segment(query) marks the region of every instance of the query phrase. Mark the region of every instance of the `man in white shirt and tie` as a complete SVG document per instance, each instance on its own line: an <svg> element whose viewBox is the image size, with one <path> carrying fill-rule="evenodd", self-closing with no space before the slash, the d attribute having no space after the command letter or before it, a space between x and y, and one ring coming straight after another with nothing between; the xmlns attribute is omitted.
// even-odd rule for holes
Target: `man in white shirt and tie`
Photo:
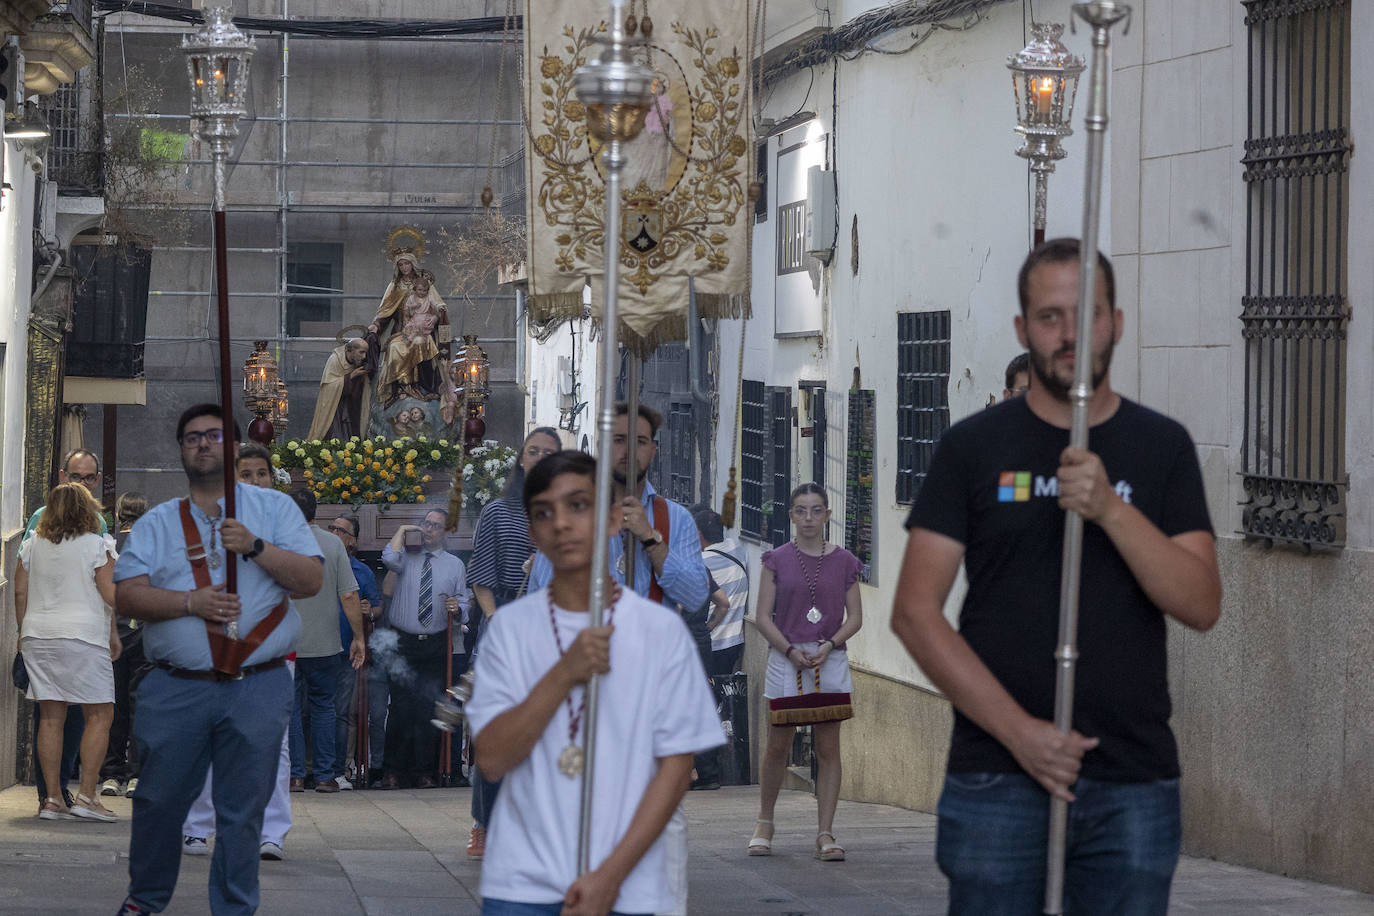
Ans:
<svg viewBox="0 0 1374 916"><path fill-rule="evenodd" d="M440 733L430 723L434 703L445 689L446 635L450 613L464 621L469 603L463 562L443 549L447 512L437 508L427 512L420 526L402 525L383 550L382 561L398 577L386 620L396 637L393 649L373 636L374 664L386 664L393 673L390 704L385 732L382 789L435 787ZM419 530L422 542L419 550L405 548L406 532Z"/></svg>

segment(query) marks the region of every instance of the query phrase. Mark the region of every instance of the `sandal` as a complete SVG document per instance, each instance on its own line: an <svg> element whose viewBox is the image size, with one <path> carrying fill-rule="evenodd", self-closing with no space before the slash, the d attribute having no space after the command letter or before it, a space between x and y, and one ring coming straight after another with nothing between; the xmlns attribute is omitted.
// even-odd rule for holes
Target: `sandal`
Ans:
<svg viewBox="0 0 1374 916"><path fill-rule="evenodd" d="M771 856L771 837L765 837L758 835L756 826L756 831L754 835L750 840L747 847L747 853L751 856ZM757 819L756 824L767 824L770 828L774 825L772 819Z"/></svg>
<svg viewBox="0 0 1374 916"><path fill-rule="evenodd" d="M71 806L70 814L78 818L94 820L104 822L115 822L118 818L114 812L106 808L97 801L79 792L75 797L75 803Z"/></svg>
<svg viewBox="0 0 1374 916"><path fill-rule="evenodd" d="M845 861L845 849L837 843L834 835L829 832L819 832L817 836L815 858L822 861ZM821 837L829 837L830 843L822 843Z"/></svg>
<svg viewBox="0 0 1374 916"><path fill-rule="evenodd" d="M49 820L63 820L75 818L70 809L53 798L47 798L43 803L38 814L38 819Z"/></svg>

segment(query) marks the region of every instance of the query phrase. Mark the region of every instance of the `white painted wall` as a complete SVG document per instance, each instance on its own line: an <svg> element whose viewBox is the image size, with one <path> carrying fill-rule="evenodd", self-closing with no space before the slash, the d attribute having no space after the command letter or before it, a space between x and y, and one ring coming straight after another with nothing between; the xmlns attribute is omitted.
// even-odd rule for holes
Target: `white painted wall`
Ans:
<svg viewBox="0 0 1374 916"><path fill-rule="evenodd" d="M0 341L6 345L0 392L0 537L7 538L23 526L23 453L27 388L27 327L32 279L32 248L35 176L23 151L13 142L5 142L4 179L13 189L4 191L3 208L0 212Z"/></svg>
<svg viewBox="0 0 1374 916"><path fill-rule="evenodd" d="M764 91L764 116L780 120L800 109L816 111L817 123L769 141L772 155L803 131L833 132L832 157L838 176L839 239L832 267L824 270L821 295L826 307L824 337L776 340L773 335L774 237L777 183L770 174L769 222L756 226L752 318L745 329L745 376L772 385L794 385L800 379L825 379L830 392L847 391L856 364L862 372L863 386L878 391L876 586L864 587L865 627L850 644L851 660L858 666L911 684L930 685L888 630L895 583L905 545L906 507L896 504L896 314L905 311L951 310L953 327L950 396L952 422L984 407L990 393L1000 396L1004 366L1019 350L1011 323L1016 312L1015 275L1028 247L1029 204L1025 161L1016 157L1015 112L1006 58L1025 45L1019 5L992 8L985 21L966 32L937 32L914 52L902 56L870 55L839 64L838 80L829 67L799 74ZM1068 155L1050 182L1048 235L1077 235L1081 232L1084 146L1079 108L1076 134L1064 142ZM719 435L717 492L723 492L731 458L731 423L739 386L734 374L741 322L720 322L722 428ZM1117 358L1117 386L1133 394L1136 373L1133 349L1124 345ZM1041 19L1067 22L1068 2L1036 3ZM851 273L851 225L858 214L859 270ZM1075 54L1088 55L1086 31L1064 37ZM1110 214L1103 212L1101 239L1110 239ZM1110 199L1111 175L1104 181L1104 199ZM957 595L947 611L957 614Z"/></svg>
<svg viewBox="0 0 1374 916"><path fill-rule="evenodd" d="M592 455L596 452L596 412L598 408L597 387L600 371L598 365L599 336L593 334L592 321L563 322L543 343L530 338L528 345L524 386L526 430L539 426L559 428L564 447L582 449L584 435ZM570 429L564 429L562 408L569 403L562 393L569 388L569 379L566 372L560 369L560 357L569 361L575 353L576 377L579 384L578 401L586 403Z"/></svg>

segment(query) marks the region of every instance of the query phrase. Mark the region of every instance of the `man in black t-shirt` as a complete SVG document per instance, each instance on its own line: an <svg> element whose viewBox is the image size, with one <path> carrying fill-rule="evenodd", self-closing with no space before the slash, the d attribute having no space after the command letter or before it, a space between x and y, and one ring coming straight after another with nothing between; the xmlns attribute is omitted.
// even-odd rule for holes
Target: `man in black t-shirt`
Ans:
<svg viewBox="0 0 1374 916"><path fill-rule="evenodd" d="M1110 264L1100 254L1094 327L1088 450L1068 448L1078 288L1079 243L1058 238L1032 251L1018 277L1021 311L1014 326L1030 357L1031 385L1027 393L970 416L944 434L908 521L910 534L893 612L893 628L923 670L954 704L955 718L947 776L939 805L937 861L950 881L950 914L1039 914L1043 902L1048 811L1051 794L1071 802L1064 898L1065 914L1165 914L1180 841L1177 750L1169 724L1165 615L1201 631L1213 626L1220 614L1220 584L1214 545L1195 449L1183 426L1111 391L1110 357L1122 331ZM1052 725L1064 510L1077 510L1085 519L1073 732L1064 736ZM956 633L942 612L961 562L969 579Z"/></svg>

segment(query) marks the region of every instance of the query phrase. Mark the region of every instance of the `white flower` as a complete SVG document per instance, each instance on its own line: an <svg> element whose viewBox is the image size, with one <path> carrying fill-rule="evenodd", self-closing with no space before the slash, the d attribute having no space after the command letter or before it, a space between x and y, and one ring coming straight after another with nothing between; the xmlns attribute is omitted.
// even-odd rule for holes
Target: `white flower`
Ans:
<svg viewBox="0 0 1374 916"><path fill-rule="evenodd" d="M510 469L515 465L517 456L513 454L506 459L505 464L506 469Z"/></svg>
<svg viewBox="0 0 1374 916"><path fill-rule="evenodd" d="M470 451L469 455L474 458L481 457L487 453L487 449L479 445Z"/></svg>
<svg viewBox="0 0 1374 916"><path fill-rule="evenodd" d="M498 440L483 440L483 445L489 448L494 448L499 446Z"/></svg>
<svg viewBox="0 0 1374 916"><path fill-rule="evenodd" d="M493 479L492 486L494 491L499 492L503 489L506 483L506 479L504 476Z"/></svg>
<svg viewBox="0 0 1374 916"><path fill-rule="evenodd" d="M484 505L493 497L483 489L476 494L476 498L479 503Z"/></svg>
<svg viewBox="0 0 1374 916"><path fill-rule="evenodd" d="M485 462L483 466L488 474L493 474L501 470L502 466L500 461L496 459L490 459Z"/></svg>
<svg viewBox="0 0 1374 916"><path fill-rule="evenodd" d="M463 467L463 477L465 480L471 478L475 472L475 466L471 464L468 464Z"/></svg>

